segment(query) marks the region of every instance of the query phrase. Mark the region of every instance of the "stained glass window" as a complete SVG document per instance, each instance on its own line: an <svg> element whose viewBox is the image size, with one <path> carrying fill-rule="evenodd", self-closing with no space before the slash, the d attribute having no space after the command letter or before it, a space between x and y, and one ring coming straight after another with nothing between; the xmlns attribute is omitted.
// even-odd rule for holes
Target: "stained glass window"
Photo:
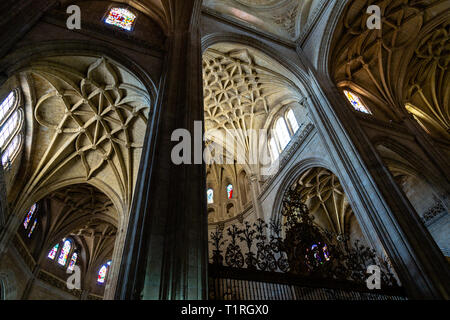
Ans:
<svg viewBox="0 0 450 320"><path fill-rule="evenodd" d="M108 271L111 264L111 261L109 261L101 267L98 273L98 278L97 282L101 284L105 283L106 278L107 274Z"/></svg>
<svg viewBox="0 0 450 320"><path fill-rule="evenodd" d="M324 256L326 261L329 261L331 258L330 253L329 253L327 244L325 244L323 248L322 248Z"/></svg>
<svg viewBox="0 0 450 320"><path fill-rule="evenodd" d="M286 117L289 123L294 134L296 133L299 128L299 126L296 118L292 109L291 109L287 112Z"/></svg>
<svg viewBox="0 0 450 320"><path fill-rule="evenodd" d="M18 111L15 111L12 115L7 121L2 128L0 132L0 148L2 149L4 148L7 141L11 136L11 135L16 129L19 124L19 115Z"/></svg>
<svg viewBox="0 0 450 320"><path fill-rule="evenodd" d="M75 251L75 254L74 252L71 259L67 270L69 271L73 271L77 260L78 255Z"/></svg>
<svg viewBox="0 0 450 320"><path fill-rule="evenodd" d="M0 105L0 124L4 119L5 117L10 111L14 105L16 98L15 94L14 92L10 92L10 93L7 97Z"/></svg>
<svg viewBox="0 0 450 320"><path fill-rule="evenodd" d="M122 8L112 8L109 13L108 16L105 21L108 24L113 25L125 30L130 31L135 21L136 17L133 13L126 9Z"/></svg>
<svg viewBox="0 0 450 320"><path fill-rule="evenodd" d="M37 205L35 204L33 204L29 210L25 218L24 223L24 228L27 229L30 222L32 218L35 211L36 211Z"/></svg>
<svg viewBox="0 0 450 320"><path fill-rule="evenodd" d="M228 199L232 199L233 195L233 188L232 184L229 184L226 189L227 191L227 195Z"/></svg>
<svg viewBox="0 0 450 320"><path fill-rule="evenodd" d="M48 255L48 258L52 260L54 260L56 256L57 252L59 248L59 244L56 244L51 250Z"/></svg>
<svg viewBox="0 0 450 320"><path fill-rule="evenodd" d="M211 188L207 190L207 200L208 204L213 204L214 202L214 193L213 188L212 190Z"/></svg>
<svg viewBox="0 0 450 320"><path fill-rule="evenodd" d="M58 263L63 266L65 266L67 262L68 256L70 252L72 246L71 241L67 239L68 240L65 240L61 251L58 259Z"/></svg>
<svg viewBox="0 0 450 320"><path fill-rule="evenodd" d="M281 149L284 149L288 144L290 140L290 137L288 129L284 120L281 116L277 121L275 126L275 130L280 143Z"/></svg>
<svg viewBox="0 0 450 320"><path fill-rule="evenodd" d="M28 238L30 238L37 224L37 219L35 219L31 228L28 234Z"/></svg>
<svg viewBox="0 0 450 320"><path fill-rule="evenodd" d="M360 112L366 113L367 114L371 114L371 113L367 107L363 104L359 96L349 91L345 90L344 89L344 93L349 101L352 105L354 109Z"/></svg>

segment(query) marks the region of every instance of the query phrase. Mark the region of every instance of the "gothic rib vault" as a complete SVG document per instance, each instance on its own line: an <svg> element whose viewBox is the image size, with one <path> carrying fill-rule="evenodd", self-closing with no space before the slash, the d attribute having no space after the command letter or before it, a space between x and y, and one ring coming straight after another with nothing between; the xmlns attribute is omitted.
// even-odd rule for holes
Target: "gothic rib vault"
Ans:
<svg viewBox="0 0 450 320"><path fill-rule="evenodd" d="M130 206L140 158L141 149L151 103L150 98L141 84L128 72L118 65L102 57L57 57L33 62L25 71L29 86L37 98L33 116L36 121L33 139L40 142L37 146L32 145L28 182L21 191L18 199L36 201L36 193L42 194L47 186L86 182L95 184L101 189L113 196L115 204L121 216L126 215Z"/></svg>
<svg viewBox="0 0 450 320"><path fill-rule="evenodd" d="M366 1L358 0L346 7L334 39L335 43L331 60L334 61L332 73L339 87L351 88L362 95L377 117L387 120L400 121L409 113L433 136L445 140L449 138L450 122L449 108L450 90L450 78L448 67L450 50L449 37L450 32L449 15L450 6L448 1L435 0L419 1ZM366 30L364 22L368 15L359 15L359 11L370 3L380 6L384 16L381 30Z"/></svg>

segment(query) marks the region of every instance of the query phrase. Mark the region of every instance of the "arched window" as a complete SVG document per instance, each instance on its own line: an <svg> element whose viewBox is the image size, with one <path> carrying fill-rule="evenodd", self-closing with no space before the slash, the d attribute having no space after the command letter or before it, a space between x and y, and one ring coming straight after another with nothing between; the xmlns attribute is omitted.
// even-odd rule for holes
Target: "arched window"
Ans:
<svg viewBox="0 0 450 320"><path fill-rule="evenodd" d="M30 238L32 234L36 227L38 221L37 218L36 218L33 223L31 228L30 229L28 234L28 238Z"/></svg>
<svg viewBox="0 0 450 320"><path fill-rule="evenodd" d="M69 254L72 248L72 243L69 239L65 239L67 240L64 240L63 246L59 255L58 262L61 266L65 266L66 265Z"/></svg>
<svg viewBox="0 0 450 320"><path fill-rule="evenodd" d="M227 197L228 199L232 199L233 195L233 185L231 184L229 184L226 189L227 193Z"/></svg>
<svg viewBox="0 0 450 320"><path fill-rule="evenodd" d="M369 110L361 100L359 96L352 92L345 90L343 91L348 100L351 104L355 110L368 114L371 114L370 110Z"/></svg>
<svg viewBox="0 0 450 320"><path fill-rule="evenodd" d="M2 166L6 168L10 165L13 159L17 154L22 142L22 137L19 133L23 120L22 110L17 108L18 105L17 90L11 92L2 102L0 105L0 146Z"/></svg>
<svg viewBox="0 0 450 320"><path fill-rule="evenodd" d="M13 91L9 93L9 94L5 99L0 105L0 123L2 122L14 107L16 100L15 92Z"/></svg>
<svg viewBox="0 0 450 320"><path fill-rule="evenodd" d="M67 266L67 271L73 271L78 259L79 253L73 241L69 239L64 238L60 243L55 244L53 248L49 251L48 256L47 254L48 259L55 261L56 257L58 257L57 260L58 265L65 267ZM71 261L68 263L69 256Z"/></svg>
<svg viewBox="0 0 450 320"><path fill-rule="evenodd" d="M111 260L110 260L101 267L98 273L98 277L97 282L100 284L104 284L106 280L107 274L109 270L109 268L111 264Z"/></svg>
<svg viewBox="0 0 450 320"><path fill-rule="evenodd" d="M299 127L299 125L292 109L288 109L290 110L286 113L286 118L289 124L292 131L292 134L294 134L298 131Z"/></svg>
<svg viewBox="0 0 450 320"><path fill-rule="evenodd" d="M37 204L36 203L32 205L28 212L26 216L23 224L26 231L27 228L28 229L29 224L37 208Z"/></svg>
<svg viewBox="0 0 450 320"><path fill-rule="evenodd" d="M22 136L21 134L17 134L12 140L6 148L2 155L1 162L2 160L2 167L6 167L11 164L11 159L13 159L17 153L21 144Z"/></svg>
<svg viewBox="0 0 450 320"><path fill-rule="evenodd" d="M275 127L275 131L280 144L281 149L283 149L283 151L290 141L290 137L288 129L285 122L284 118L280 117L276 122Z"/></svg>
<svg viewBox="0 0 450 320"><path fill-rule="evenodd" d="M279 156L279 150L276 142L274 138L270 138L269 141L269 143L272 159L274 162Z"/></svg>
<svg viewBox="0 0 450 320"><path fill-rule="evenodd" d="M14 132L17 128L19 123L19 116L18 112L14 112L11 116L2 127L1 131L0 132L0 146L4 151L6 144L6 143L11 136L12 136Z"/></svg>
<svg viewBox="0 0 450 320"><path fill-rule="evenodd" d="M130 11L124 8L120 8L114 7L116 8L111 8L105 20L105 23L118 27L124 30L131 31L135 22L137 16Z"/></svg>
<svg viewBox="0 0 450 320"><path fill-rule="evenodd" d="M214 202L214 192L212 188L209 188L207 191L207 203L209 204L213 204Z"/></svg>
<svg viewBox="0 0 450 320"><path fill-rule="evenodd" d="M75 251L72 255L72 257L70 261L69 265L67 269L69 271L73 271L77 261L78 255Z"/></svg>
<svg viewBox="0 0 450 320"><path fill-rule="evenodd" d="M59 243L55 245L51 250L48 255L48 258L52 260L54 260L58 251L59 247Z"/></svg>

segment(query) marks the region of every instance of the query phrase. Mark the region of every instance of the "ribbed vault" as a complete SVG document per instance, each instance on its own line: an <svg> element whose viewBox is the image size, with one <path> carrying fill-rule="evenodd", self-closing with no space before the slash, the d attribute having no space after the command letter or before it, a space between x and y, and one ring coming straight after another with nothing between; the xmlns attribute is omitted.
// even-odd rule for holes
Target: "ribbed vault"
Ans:
<svg viewBox="0 0 450 320"><path fill-rule="evenodd" d="M234 44L221 43L210 47L203 55L204 103L205 115L205 128L208 146L212 149L214 143L220 145L231 159L242 160L246 162L238 161L242 164L255 163L248 157L260 152L257 138L247 134L248 130L255 130L266 129L267 124L276 111L290 103L302 100L302 96L291 79L296 78L275 62L250 48ZM231 141L224 141L227 134L235 139Z"/></svg>
<svg viewBox="0 0 450 320"><path fill-rule="evenodd" d="M301 174L295 182L290 188L297 191L301 196L302 201L307 205L311 213L315 218L315 223L321 227L336 234L350 236L353 232L361 236L361 232L348 199L337 176L327 169L319 167L315 167L307 170Z"/></svg>
<svg viewBox="0 0 450 320"><path fill-rule="evenodd" d="M60 186L74 183L87 182L104 188L118 205L121 214L126 213L130 205L137 173L151 103L148 93L140 82L134 76L119 65L104 57L86 57L67 56L48 58L32 62L21 74L26 81L26 90L31 92L29 99L35 98L35 103L32 107L33 113L25 116L32 119L32 139L26 141L29 145L29 161L25 166L22 178L17 203L22 203L24 199L36 201L37 194L45 194L47 190L55 190L55 186Z"/></svg>
<svg viewBox="0 0 450 320"><path fill-rule="evenodd" d="M377 117L387 120L399 121L409 113L434 137L448 139L450 127L449 103L450 95L450 78L448 70L450 51L450 2L443 0L428 0L418 1L412 0L378 1L354 0L346 7L334 37L334 48L330 61L332 68L332 75L339 86L348 87L362 95ZM367 15L361 14L370 5L379 5L383 16L381 29L369 30L366 25Z"/></svg>

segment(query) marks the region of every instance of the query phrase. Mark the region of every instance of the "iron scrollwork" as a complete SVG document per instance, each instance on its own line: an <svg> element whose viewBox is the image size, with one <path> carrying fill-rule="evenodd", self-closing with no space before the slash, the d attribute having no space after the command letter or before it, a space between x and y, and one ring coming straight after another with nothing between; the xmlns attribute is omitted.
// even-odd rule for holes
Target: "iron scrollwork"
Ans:
<svg viewBox="0 0 450 320"><path fill-rule="evenodd" d="M351 245L348 235L343 234L337 235L314 224L314 218L310 213L307 205L302 202L297 190L290 190L286 193L283 203L281 214L284 219L284 224L279 220L273 220L268 223L261 219L256 220L252 225L246 220L239 228L236 224L228 227L227 234L229 238L224 259L222 255L222 248L226 242L223 236L223 228L217 228L215 232L211 233L211 241L213 245L212 258L214 264L223 265L224 260L227 266L235 268L244 268L252 270L289 273L300 276L307 276L311 278L346 280L363 284L367 278L367 266L372 265L378 265L382 272L382 282L388 286L398 286L397 282L391 271L388 261L379 258L374 250L361 244L357 241ZM243 254L243 248L247 251Z"/></svg>

